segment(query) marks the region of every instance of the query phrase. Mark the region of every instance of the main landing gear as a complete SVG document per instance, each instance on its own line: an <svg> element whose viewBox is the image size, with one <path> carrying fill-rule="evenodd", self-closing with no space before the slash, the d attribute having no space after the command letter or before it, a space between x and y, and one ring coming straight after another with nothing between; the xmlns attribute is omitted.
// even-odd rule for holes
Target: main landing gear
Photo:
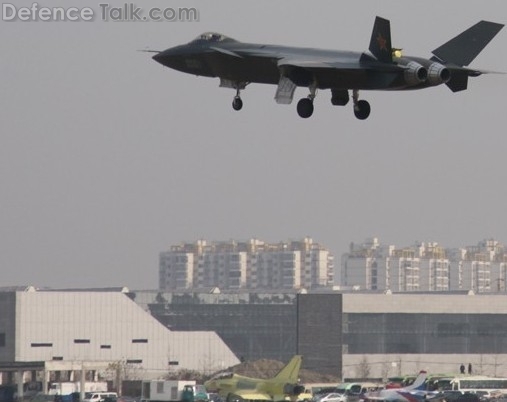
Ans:
<svg viewBox="0 0 507 402"><path fill-rule="evenodd" d="M317 92L317 83L312 83L309 88L310 93L307 97L300 99L297 104L297 113L302 118L308 118L312 116L314 111L314 102ZM357 119L364 120L369 117L371 110L370 104L365 100L359 100L359 90L356 89L352 90L353 110ZM243 106L243 102L240 95L240 91L248 84L244 82L235 82L224 80L221 81L221 86L236 89L236 94L233 99L232 106L235 111L241 110ZM338 106L345 106L349 101L349 94L348 90L342 89L331 89L332 94L331 103ZM290 103L292 99L293 90L290 94L290 100L287 102L278 102L281 103Z"/></svg>
<svg viewBox="0 0 507 402"><path fill-rule="evenodd" d="M316 96L316 87L317 86L313 85L309 88L310 90L310 94L305 98L303 98L298 101L297 108L298 115L303 118L307 118L311 117L314 111L314 106L313 102Z"/></svg>
<svg viewBox="0 0 507 402"><path fill-rule="evenodd" d="M316 86L314 85L310 87L310 94L305 98L300 99L297 105L297 112L300 117L305 118L311 117L314 111L314 100L316 96ZM371 110L370 104L365 100L359 100L359 90L353 90L352 93L354 115L360 120L364 120L369 117ZM333 90L332 104L334 105L345 106L349 100L348 90Z"/></svg>
<svg viewBox="0 0 507 402"><path fill-rule="evenodd" d="M362 120L364 120L368 118L370 114L371 110L370 103L365 100L360 100L358 99L359 95L358 90L353 90L353 105L354 113L357 119Z"/></svg>
<svg viewBox="0 0 507 402"><path fill-rule="evenodd" d="M308 97L307 98L303 98L298 101L297 106L297 112L300 117L305 118L309 118L313 113L314 109L313 100Z"/></svg>

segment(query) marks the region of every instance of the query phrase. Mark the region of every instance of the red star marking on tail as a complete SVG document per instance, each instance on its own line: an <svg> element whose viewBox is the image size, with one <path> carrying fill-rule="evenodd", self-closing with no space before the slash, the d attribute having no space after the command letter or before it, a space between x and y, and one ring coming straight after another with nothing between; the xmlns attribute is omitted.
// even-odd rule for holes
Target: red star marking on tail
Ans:
<svg viewBox="0 0 507 402"><path fill-rule="evenodd" d="M387 40L379 33L376 39L379 46L380 50L384 50L387 51Z"/></svg>

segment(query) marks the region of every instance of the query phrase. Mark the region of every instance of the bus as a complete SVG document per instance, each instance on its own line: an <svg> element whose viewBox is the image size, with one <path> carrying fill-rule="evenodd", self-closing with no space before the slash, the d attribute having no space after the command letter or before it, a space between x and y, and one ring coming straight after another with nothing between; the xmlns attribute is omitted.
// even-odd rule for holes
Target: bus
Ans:
<svg viewBox="0 0 507 402"><path fill-rule="evenodd" d="M429 374L426 380L424 385L423 390L428 391L443 391L448 390L446 391L452 390L452 386L450 383L454 378L455 374Z"/></svg>
<svg viewBox="0 0 507 402"><path fill-rule="evenodd" d="M491 392L496 391L507 394L507 378L499 378L483 376L463 376L465 377L443 378L437 380L437 385L439 390L448 390L459 391L462 393L484 393L491 394Z"/></svg>

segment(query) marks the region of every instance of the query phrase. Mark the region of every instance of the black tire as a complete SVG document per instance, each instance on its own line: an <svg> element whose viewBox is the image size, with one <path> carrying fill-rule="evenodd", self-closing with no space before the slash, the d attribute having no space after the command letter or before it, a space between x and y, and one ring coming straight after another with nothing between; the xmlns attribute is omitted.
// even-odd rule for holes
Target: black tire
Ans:
<svg viewBox="0 0 507 402"><path fill-rule="evenodd" d="M357 104L357 107L354 107L354 113L357 119L362 120L364 120L368 118L370 114L371 110L370 104L365 100L359 100Z"/></svg>
<svg viewBox="0 0 507 402"><path fill-rule="evenodd" d="M297 111L299 116L303 118L308 118L313 115L314 107L313 102L311 99L307 98L304 98L300 99L297 105Z"/></svg>
<svg viewBox="0 0 507 402"><path fill-rule="evenodd" d="M241 98L239 97L235 97L233 100L232 105L233 109L237 111L241 110L243 106L243 103Z"/></svg>

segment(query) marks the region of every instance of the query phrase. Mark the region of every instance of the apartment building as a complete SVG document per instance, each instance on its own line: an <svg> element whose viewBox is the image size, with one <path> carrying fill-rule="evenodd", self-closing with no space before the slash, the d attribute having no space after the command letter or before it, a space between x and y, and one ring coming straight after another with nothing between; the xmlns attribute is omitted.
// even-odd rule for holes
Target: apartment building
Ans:
<svg viewBox="0 0 507 402"><path fill-rule="evenodd" d="M434 242L425 243L419 242L411 246L399 248L393 245L381 245L377 238L372 238L359 245L351 243L349 252L342 256L341 265L341 285L345 287L352 287L356 289L377 290L389 290L398 292L471 290L477 293L495 291L503 291L507 288L505 283L507 272L507 253L504 247L496 240L483 240L475 246L468 246L460 248L445 248Z"/></svg>
<svg viewBox="0 0 507 402"><path fill-rule="evenodd" d="M230 290L239 289L293 289L326 287L333 284L334 260L330 252L309 237L302 240L276 243L268 243L254 238L244 242L231 241L225 242L208 242L204 240L172 246L168 251L160 253L159 276L159 290L172 290L217 287Z"/></svg>

